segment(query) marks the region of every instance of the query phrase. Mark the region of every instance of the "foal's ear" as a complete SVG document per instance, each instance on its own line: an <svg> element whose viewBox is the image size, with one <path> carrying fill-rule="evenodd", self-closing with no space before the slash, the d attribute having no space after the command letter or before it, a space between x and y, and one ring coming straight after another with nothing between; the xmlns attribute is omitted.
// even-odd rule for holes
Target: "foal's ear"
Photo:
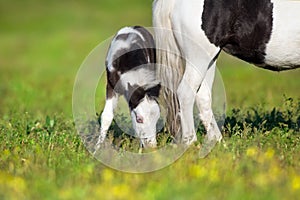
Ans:
<svg viewBox="0 0 300 200"><path fill-rule="evenodd" d="M130 91L134 90L134 87L132 86L131 85L129 82L127 83L128 91Z"/></svg>
<svg viewBox="0 0 300 200"><path fill-rule="evenodd" d="M145 96L145 90L143 88L136 85L131 86L128 82L128 91L127 89L126 94L127 100L131 109L135 108L136 107L137 107L140 102Z"/></svg>
<svg viewBox="0 0 300 200"><path fill-rule="evenodd" d="M127 83L127 91L129 96L133 96L132 95L137 93L138 94L144 94L145 92L145 90L143 89L144 88L137 85L132 85L129 83Z"/></svg>
<svg viewBox="0 0 300 200"><path fill-rule="evenodd" d="M125 92L125 96L128 98L131 96L135 89L128 81L127 86L127 90Z"/></svg>
<svg viewBox="0 0 300 200"><path fill-rule="evenodd" d="M148 96L153 97L159 97L160 89L161 89L161 85L159 84L153 87L148 89L146 92L148 95Z"/></svg>

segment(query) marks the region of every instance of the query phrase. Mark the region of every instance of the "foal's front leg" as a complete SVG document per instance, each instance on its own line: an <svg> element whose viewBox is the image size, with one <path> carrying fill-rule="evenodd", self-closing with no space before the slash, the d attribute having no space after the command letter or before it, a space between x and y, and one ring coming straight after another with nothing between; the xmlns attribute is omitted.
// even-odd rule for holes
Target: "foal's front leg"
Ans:
<svg viewBox="0 0 300 200"><path fill-rule="evenodd" d="M101 123L100 134L97 140L96 146L95 147L95 151L94 153L99 149L101 145L104 141L106 137L107 133L108 130L112 122L114 115L114 110L117 104L118 100L118 95L108 83L106 93L106 100L104 109L101 115Z"/></svg>

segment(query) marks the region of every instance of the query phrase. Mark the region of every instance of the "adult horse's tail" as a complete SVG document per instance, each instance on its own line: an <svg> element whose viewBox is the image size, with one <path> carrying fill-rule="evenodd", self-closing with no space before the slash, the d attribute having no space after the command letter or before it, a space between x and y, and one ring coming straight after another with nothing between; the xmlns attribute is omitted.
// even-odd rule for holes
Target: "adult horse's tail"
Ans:
<svg viewBox="0 0 300 200"><path fill-rule="evenodd" d="M176 92L184 71L184 61L180 55L180 51L177 45L174 33L172 30L172 25L170 17L174 4L174 0L155 0L153 4L153 25L155 29L155 37L157 52L157 74L162 86L161 94L164 105L166 109L166 128L176 139L180 139L179 133L180 128L179 105Z"/></svg>

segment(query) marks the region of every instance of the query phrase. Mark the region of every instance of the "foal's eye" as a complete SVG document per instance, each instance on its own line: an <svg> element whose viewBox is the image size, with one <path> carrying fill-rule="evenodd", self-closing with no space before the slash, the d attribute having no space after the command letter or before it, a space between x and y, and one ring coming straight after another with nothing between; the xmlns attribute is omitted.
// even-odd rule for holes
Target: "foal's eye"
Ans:
<svg viewBox="0 0 300 200"><path fill-rule="evenodd" d="M137 115L136 118L137 123L142 123L140 124L144 123L144 120L142 116Z"/></svg>

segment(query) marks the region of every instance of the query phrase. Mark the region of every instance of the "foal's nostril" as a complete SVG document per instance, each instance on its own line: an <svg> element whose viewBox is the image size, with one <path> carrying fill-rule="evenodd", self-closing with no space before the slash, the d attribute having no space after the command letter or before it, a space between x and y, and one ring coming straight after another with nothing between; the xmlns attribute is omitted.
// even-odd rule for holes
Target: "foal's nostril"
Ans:
<svg viewBox="0 0 300 200"><path fill-rule="evenodd" d="M143 117L141 116L136 116L136 119L137 123L143 123Z"/></svg>

